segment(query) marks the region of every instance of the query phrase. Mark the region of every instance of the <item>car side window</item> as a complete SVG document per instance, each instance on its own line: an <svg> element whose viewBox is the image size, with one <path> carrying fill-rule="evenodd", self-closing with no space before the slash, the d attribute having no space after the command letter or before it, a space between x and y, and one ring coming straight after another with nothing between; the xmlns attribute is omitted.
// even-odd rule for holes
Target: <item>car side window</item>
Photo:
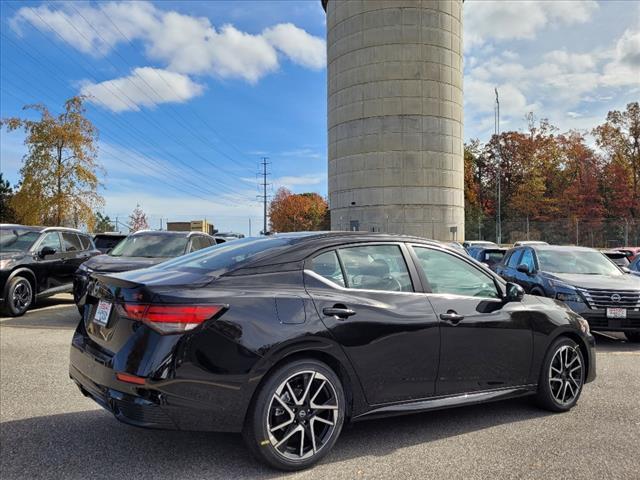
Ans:
<svg viewBox="0 0 640 480"><path fill-rule="evenodd" d="M61 232L62 240L65 251L70 252L82 251L83 249L82 245L78 237L75 233L67 232Z"/></svg>
<svg viewBox="0 0 640 480"><path fill-rule="evenodd" d="M520 262L520 259L522 255L522 250L515 250L510 256L508 260L507 266L515 269Z"/></svg>
<svg viewBox="0 0 640 480"><path fill-rule="evenodd" d="M528 266L530 272L536 271L535 270L535 264L533 256L533 253L531 249L526 249L523 254L519 264L524 264Z"/></svg>
<svg viewBox="0 0 640 480"><path fill-rule="evenodd" d="M209 246L205 241L204 237L200 235L195 235L191 237L191 245L189 251L192 252L205 248Z"/></svg>
<svg viewBox="0 0 640 480"><path fill-rule="evenodd" d="M432 293L460 295L464 296L490 298L500 298L501 296L492 277L464 261L447 253L441 251L423 247L413 246L414 250L418 259L419 265L423 269Z"/></svg>
<svg viewBox="0 0 640 480"><path fill-rule="evenodd" d="M92 248L93 247L91 239L88 236L84 235L77 235L80 239L83 251L84 250L88 250Z"/></svg>
<svg viewBox="0 0 640 480"><path fill-rule="evenodd" d="M404 292L414 292L411 279L402 251L398 245L373 245L344 248L337 250L345 270L347 288L374 290Z"/></svg>
<svg viewBox="0 0 640 480"><path fill-rule="evenodd" d="M345 285L344 279L341 267L339 263L337 255L335 251L330 251L319 255L312 259L311 264L311 270L320 275L331 282L344 287Z"/></svg>
<svg viewBox="0 0 640 480"><path fill-rule="evenodd" d="M38 248L40 250L45 247L49 247L55 250L56 253L60 253L62 250L60 239L58 232L48 232L43 238Z"/></svg>

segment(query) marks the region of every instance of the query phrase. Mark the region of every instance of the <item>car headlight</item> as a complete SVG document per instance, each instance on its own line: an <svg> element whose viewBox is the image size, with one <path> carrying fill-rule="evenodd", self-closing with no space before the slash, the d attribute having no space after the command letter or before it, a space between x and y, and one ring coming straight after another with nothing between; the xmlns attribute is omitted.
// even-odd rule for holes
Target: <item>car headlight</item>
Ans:
<svg viewBox="0 0 640 480"><path fill-rule="evenodd" d="M581 317L578 317L578 325L583 334L588 334L590 331L590 329L588 321Z"/></svg>
<svg viewBox="0 0 640 480"><path fill-rule="evenodd" d="M574 287L555 280L550 279L549 282L552 287L556 290L555 298L561 301L565 302L584 303L584 299L580 295Z"/></svg>

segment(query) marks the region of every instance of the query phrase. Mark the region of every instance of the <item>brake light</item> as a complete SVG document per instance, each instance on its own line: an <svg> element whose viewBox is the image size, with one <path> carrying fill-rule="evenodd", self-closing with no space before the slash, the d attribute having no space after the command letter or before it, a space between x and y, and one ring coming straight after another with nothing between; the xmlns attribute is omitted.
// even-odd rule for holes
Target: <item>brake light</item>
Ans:
<svg viewBox="0 0 640 480"><path fill-rule="evenodd" d="M175 305L124 304L123 307L126 315L129 319L143 322L161 333L181 333L192 329L221 312L225 307L222 305Z"/></svg>

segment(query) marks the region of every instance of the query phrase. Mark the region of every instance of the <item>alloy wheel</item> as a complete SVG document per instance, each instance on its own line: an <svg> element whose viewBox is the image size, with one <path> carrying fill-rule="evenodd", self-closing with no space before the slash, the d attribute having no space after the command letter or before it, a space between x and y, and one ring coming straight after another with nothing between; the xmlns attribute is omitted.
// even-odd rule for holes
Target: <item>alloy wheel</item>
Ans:
<svg viewBox="0 0 640 480"><path fill-rule="evenodd" d="M306 370L292 375L282 382L274 392L267 411L267 427L270 443L278 454L289 460L303 460L311 457L320 451L332 436L338 423L339 410L336 390L328 378L319 372L310 370Z"/></svg>
<svg viewBox="0 0 640 480"><path fill-rule="evenodd" d="M31 286L28 281L24 280L19 281L13 289L12 298L12 303L14 308L16 312L21 312L25 310L30 304L32 300L32 291Z"/></svg>
<svg viewBox="0 0 640 480"><path fill-rule="evenodd" d="M566 405L570 404L576 399L580 392L583 380L583 367L581 357L577 348L568 345L564 345L557 350L551 362L549 370L549 386L554 399L561 405Z"/></svg>

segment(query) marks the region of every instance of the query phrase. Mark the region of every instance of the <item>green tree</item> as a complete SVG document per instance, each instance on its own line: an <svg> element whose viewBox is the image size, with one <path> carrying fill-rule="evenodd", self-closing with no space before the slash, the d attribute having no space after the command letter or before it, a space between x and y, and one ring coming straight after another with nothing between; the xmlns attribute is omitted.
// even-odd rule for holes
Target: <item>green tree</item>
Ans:
<svg viewBox="0 0 640 480"><path fill-rule="evenodd" d="M29 224L86 226L92 231L95 217L94 210L104 202L97 190L99 186L98 173L101 168L97 160L97 151L96 147L97 131L91 122L85 117L84 96L75 96L66 101L62 113L54 115L42 104L28 105L23 108L34 110L41 116L38 120L17 117L4 119L0 122L10 131L22 129L26 132L25 144L28 150L23 159L20 186L11 203L21 221Z"/></svg>
<svg viewBox="0 0 640 480"><path fill-rule="evenodd" d="M104 216L99 212L96 212L95 216L94 227L93 231L98 232L108 232L115 231L114 227L113 222L108 215Z"/></svg>
<svg viewBox="0 0 640 480"><path fill-rule="evenodd" d="M14 193L9 181L4 179L1 171L0 174L0 223L16 223L17 221L15 213L11 205L11 203Z"/></svg>

